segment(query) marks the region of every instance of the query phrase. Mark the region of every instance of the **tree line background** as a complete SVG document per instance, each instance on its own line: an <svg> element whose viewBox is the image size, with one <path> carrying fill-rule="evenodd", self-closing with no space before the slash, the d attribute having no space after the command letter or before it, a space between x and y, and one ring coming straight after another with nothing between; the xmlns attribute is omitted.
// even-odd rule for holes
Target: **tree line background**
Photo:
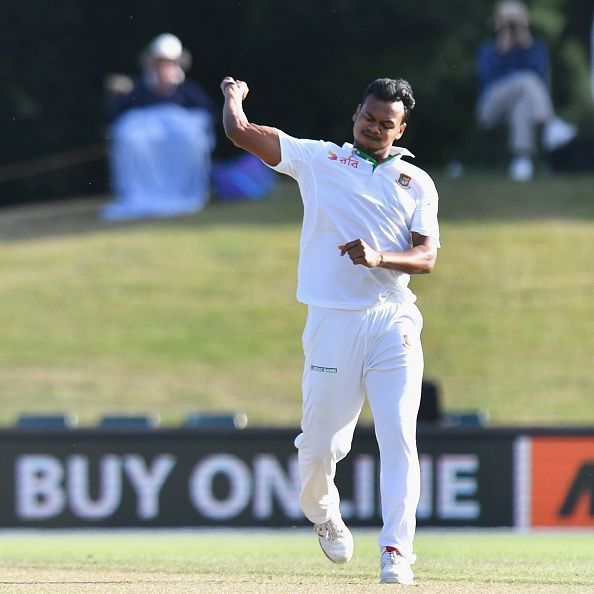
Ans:
<svg viewBox="0 0 594 594"><path fill-rule="evenodd" d="M52 155L106 143L104 78L111 73L137 74L139 53L154 36L165 31L178 35L195 59L188 76L200 83L218 106L223 105L218 83L227 74L246 80L252 89L245 109L252 121L277 126L294 135L344 142L351 139L351 116L367 83L380 75L407 78L413 85L417 101L404 142L422 166L439 166L470 152L476 129L474 118L477 82L474 70L475 53L481 41L491 34L490 19L495 1L430 0L414 3L385 0L363 3L358 0L172 0L167 2L152 0L2 0L0 14L0 205L109 192L106 158L97 158L76 166L32 175L13 167ZM594 127L589 71L589 40L593 9L592 0L531 0L533 30L550 44L553 61L552 90L559 111L589 134ZM219 126L215 158L224 159L236 153Z"/></svg>

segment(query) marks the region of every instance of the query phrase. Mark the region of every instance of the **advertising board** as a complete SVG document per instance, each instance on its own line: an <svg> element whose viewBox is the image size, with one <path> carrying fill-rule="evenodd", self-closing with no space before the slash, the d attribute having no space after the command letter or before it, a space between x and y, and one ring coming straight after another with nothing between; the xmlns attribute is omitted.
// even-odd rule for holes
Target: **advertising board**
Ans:
<svg viewBox="0 0 594 594"><path fill-rule="evenodd" d="M298 526L308 524L299 507L299 478L296 449L293 444L297 429L201 430L177 429L156 429L141 431L74 430L56 431L0 431L0 526L41 528L104 527ZM481 428L473 430L420 430L418 439L421 474L421 495L417 514L418 526L453 527L594 527L594 432L574 435ZM341 511L350 526L372 526L381 524L379 485L380 468L378 452L373 429L357 429L350 454L338 464L336 480L342 498Z"/></svg>

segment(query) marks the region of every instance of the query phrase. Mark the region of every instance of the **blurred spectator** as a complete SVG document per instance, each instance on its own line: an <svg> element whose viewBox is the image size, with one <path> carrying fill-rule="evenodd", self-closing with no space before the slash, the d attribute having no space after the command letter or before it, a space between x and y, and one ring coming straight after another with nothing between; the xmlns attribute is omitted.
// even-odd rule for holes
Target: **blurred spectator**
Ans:
<svg viewBox="0 0 594 594"><path fill-rule="evenodd" d="M136 81L121 75L111 75L106 82L109 99L111 177L115 199L102 210L102 218L114 220L181 215L199 211L209 200L211 154L214 147L214 133L211 101L196 83L186 80L185 73L191 62L191 56L176 36L166 33L155 38L141 56L143 73Z"/></svg>
<svg viewBox="0 0 594 594"><path fill-rule="evenodd" d="M534 38L531 32L528 11L524 3L516 0L505 0L497 3L494 15L495 39L484 42L478 52L477 67L481 87L478 105L478 120L484 128L493 128L503 124L508 127L508 142L511 155L509 174L514 181L525 181L531 179L534 172L533 157L538 148L537 135L541 131L541 147L548 152L556 150L570 142L577 133L576 127L555 116L549 89L550 70L549 51L544 41Z"/></svg>

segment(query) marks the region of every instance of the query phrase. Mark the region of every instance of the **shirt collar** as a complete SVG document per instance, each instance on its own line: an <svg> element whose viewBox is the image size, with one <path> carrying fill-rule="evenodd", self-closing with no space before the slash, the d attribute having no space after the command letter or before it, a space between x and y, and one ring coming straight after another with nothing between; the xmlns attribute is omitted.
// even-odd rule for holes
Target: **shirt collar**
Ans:
<svg viewBox="0 0 594 594"><path fill-rule="evenodd" d="M360 157L374 165L374 168L381 164L378 161L363 151L359 149L354 148L351 143L345 142L342 148L350 150L354 154L356 154ZM386 163L391 160L400 158L404 156L415 158L414 154L407 149L403 147L392 146L390 150L390 155L388 159L382 163Z"/></svg>

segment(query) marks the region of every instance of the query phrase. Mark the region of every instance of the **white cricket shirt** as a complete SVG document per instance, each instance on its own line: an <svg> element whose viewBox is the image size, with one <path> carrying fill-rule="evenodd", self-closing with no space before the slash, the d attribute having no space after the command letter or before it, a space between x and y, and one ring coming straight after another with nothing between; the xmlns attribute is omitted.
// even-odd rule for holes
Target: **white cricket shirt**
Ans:
<svg viewBox="0 0 594 594"><path fill-rule="evenodd" d="M388 301L396 302L411 301L417 299L408 287L410 275L399 271L353 265L348 255L341 257L338 245L359 238L378 251L403 251L411 248L411 231L439 240L438 213L438 196L434 183L424 171L399 157L412 154L404 148L393 147L394 158L377 165L366 159L347 142L341 148L335 143L294 138L279 130L282 161L272 169L292 177L298 182L304 206L298 270L297 299L307 305L343 309L363 309Z"/></svg>

